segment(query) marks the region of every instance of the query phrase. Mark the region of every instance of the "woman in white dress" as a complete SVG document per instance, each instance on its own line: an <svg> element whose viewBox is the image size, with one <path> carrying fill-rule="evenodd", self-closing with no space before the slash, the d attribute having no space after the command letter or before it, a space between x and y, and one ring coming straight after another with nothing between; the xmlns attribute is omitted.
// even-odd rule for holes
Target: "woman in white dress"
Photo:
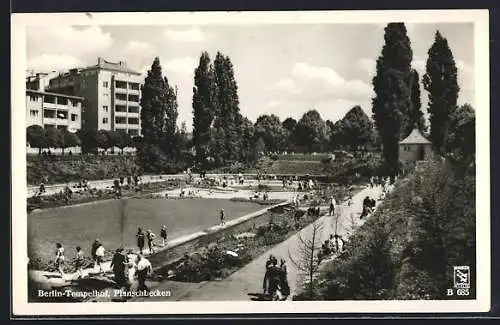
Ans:
<svg viewBox="0 0 500 325"><path fill-rule="evenodd" d="M128 281L130 284L131 287L134 282L135 277L137 262L137 256L134 254L129 254L128 257L128 262L127 266L128 270L127 271Z"/></svg>

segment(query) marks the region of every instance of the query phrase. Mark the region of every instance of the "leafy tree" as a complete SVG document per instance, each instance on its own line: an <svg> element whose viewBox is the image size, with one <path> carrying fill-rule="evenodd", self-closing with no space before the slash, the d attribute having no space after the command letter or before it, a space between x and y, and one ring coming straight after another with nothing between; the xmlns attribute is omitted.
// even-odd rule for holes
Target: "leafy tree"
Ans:
<svg viewBox="0 0 500 325"><path fill-rule="evenodd" d="M266 147L265 143L263 139L259 137L260 138L257 138L255 145L255 149L258 154L263 153L266 151Z"/></svg>
<svg viewBox="0 0 500 325"><path fill-rule="evenodd" d="M192 105L193 109L193 142L196 152L196 161L201 164L205 161L209 151L210 139L210 132L212 123L215 116L216 104L216 88L214 67L210 64L210 58L208 52L203 52L200 57L199 64L194 73L193 101Z"/></svg>
<svg viewBox="0 0 500 325"><path fill-rule="evenodd" d="M365 147L370 144L373 134L373 123L359 105L348 111L337 127L339 128L340 143L344 146L348 147L352 150L356 150L360 147Z"/></svg>
<svg viewBox="0 0 500 325"><path fill-rule="evenodd" d="M267 151L279 151L283 149L286 141L286 134L284 129L280 121L278 116L273 114L271 115L262 115L258 117L256 122L254 126L255 130L255 136L263 139Z"/></svg>
<svg viewBox="0 0 500 325"><path fill-rule="evenodd" d="M60 129L54 128L48 128L45 130L45 134L47 143L47 147L52 148L60 148L62 147L64 142L63 134Z"/></svg>
<svg viewBox="0 0 500 325"><path fill-rule="evenodd" d="M309 152L316 151L322 151L322 145L326 136L326 124L321 117L317 110L310 110L306 112L298 122L296 128L296 133L297 145L301 146L305 146Z"/></svg>
<svg viewBox="0 0 500 325"><path fill-rule="evenodd" d="M129 146L132 144L132 140L129 134L124 130L119 130L115 132L116 140L116 144L114 145L120 149L122 154L123 154L124 148Z"/></svg>
<svg viewBox="0 0 500 325"><path fill-rule="evenodd" d="M456 109L459 90L457 79L457 69L453 55L446 38L443 37L438 30L435 35L435 40L428 52L428 57L426 65L426 72L423 78L424 87L428 92L429 104L428 111L430 115L430 138L435 147L440 153L444 153L447 139L451 116Z"/></svg>
<svg viewBox="0 0 500 325"><path fill-rule="evenodd" d="M258 157L258 153L256 149L254 141L255 137L255 131L253 123L247 118L243 118L243 120L240 126L241 130L240 131L242 143L241 141L241 157L242 161L248 164L252 163L252 162L256 161L257 157Z"/></svg>
<svg viewBox="0 0 500 325"><path fill-rule="evenodd" d="M98 146L99 148L103 148L106 153L109 148L111 148L114 140L111 132L107 130L99 130L97 133L97 138Z"/></svg>
<svg viewBox="0 0 500 325"><path fill-rule="evenodd" d="M295 130L296 124L297 126L297 121L293 118L291 117L289 117L285 119L282 124L285 129L291 133L293 133Z"/></svg>
<svg viewBox="0 0 500 325"><path fill-rule="evenodd" d="M286 141L288 142L286 146L287 151L288 150L295 150L295 146L294 146L296 141L295 136L295 134L297 122L294 118L288 117L283 121L282 125L285 130L287 134L286 137L287 135Z"/></svg>
<svg viewBox="0 0 500 325"><path fill-rule="evenodd" d="M68 131L69 130L64 129L63 131L62 129L62 135L63 139L62 146L62 152L64 155L64 150L67 148L75 147L80 145L80 140L76 134Z"/></svg>
<svg viewBox="0 0 500 325"><path fill-rule="evenodd" d="M399 158L399 143L409 122L409 113L412 107L411 96L411 87L412 75L410 67L413 55L411 48L410 43L404 23L389 23L386 27L384 36L385 42L381 54L377 60L377 72L373 79L373 83L375 96L372 100L372 106L373 118L383 144L383 154L390 176L393 177L397 170Z"/></svg>
<svg viewBox="0 0 500 325"><path fill-rule="evenodd" d="M457 109L452 115L450 119L449 133L447 140L447 151L451 154L453 161L460 161L469 162L474 159L475 155L475 111L470 104L464 104Z"/></svg>
<svg viewBox="0 0 500 325"><path fill-rule="evenodd" d="M42 126L36 125L32 125L28 127L27 128L27 141L30 145L31 147L38 148L39 150L39 156L41 153L42 149L48 147L47 143L46 134Z"/></svg>
<svg viewBox="0 0 500 325"><path fill-rule="evenodd" d="M99 135L97 130L89 129L82 129L77 132L78 137L79 137L82 148L82 152L86 153L91 152L95 152L96 150L100 145L102 140Z"/></svg>

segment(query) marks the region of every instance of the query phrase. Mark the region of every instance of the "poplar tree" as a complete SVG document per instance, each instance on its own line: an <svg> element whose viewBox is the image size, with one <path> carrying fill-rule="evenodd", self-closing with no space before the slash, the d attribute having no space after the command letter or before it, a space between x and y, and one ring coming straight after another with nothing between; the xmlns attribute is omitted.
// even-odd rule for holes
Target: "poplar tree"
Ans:
<svg viewBox="0 0 500 325"><path fill-rule="evenodd" d="M406 29L404 23L390 23L386 26L384 38L385 42L381 54L377 60L377 72L373 79L373 83L375 96L372 100L372 107L373 117L383 145L383 154L388 170L389 176L393 177L396 173L399 159L399 143L409 123L409 118L412 107L411 96L411 82L412 76L411 67L411 63L413 55Z"/></svg>
<svg viewBox="0 0 500 325"><path fill-rule="evenodd" d="M428 57L426 65L426 72L423 78L424 87L428 92L429 103L428 110L430 117L430 137L433 144L437 151L444 154L445 150L450 122L450 119L457 107L457 102L459 90L457 79L457 69L453 55L446 39L437 30L434 42L428 51Z"/></svg>
<svg viewBox="0 0 500 325"><path fill-rule="evenodd" d="M200 57L199 64L194 73L193 102L193 142L196 152L196 162L200 164L204 163L209 154L211 137L210 134L211 127L215 116L216 104L215 95L216 97L216 87L214 71L213 67L210 62L210 58L208 52L203 52Z"/></svg>

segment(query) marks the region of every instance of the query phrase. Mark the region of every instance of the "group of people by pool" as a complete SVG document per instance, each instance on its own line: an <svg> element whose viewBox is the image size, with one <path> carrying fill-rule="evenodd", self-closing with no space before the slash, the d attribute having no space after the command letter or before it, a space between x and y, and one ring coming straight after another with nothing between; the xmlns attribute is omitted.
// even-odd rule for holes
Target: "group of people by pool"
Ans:
<svg viewBox="0 0 500 325"><path fill-rule="evenodd" d="M135 254L130 250L128 254L124 254L124 248L120 247L115 250L110 266L113 271L115 282L121 287L129 287L135 276L138 278L138 290L146 290L145 281L147 274L151 273L151 265L145 256L145 244L147 243L150 255L155 252L155 246L161 246L165 247L167 243L167 229L165 225L162 225L160 231L161 244L157 245L155 241L157 237L149 228L145 233L140 226L135 236L139 253ZM104 265L105 255L106 251L102 243L99 239L95 239L92 244L91 249L91 256L93 263L93 274L104 274L106 271ZM85 277L84 267L86 266L84 253L81 247L77 245L75 256L72 262L76 270L74 279L80 279ZM64 270L66 262L65 249L61 243L56 243L55 264L57 269L63 278L66 276Z"/></svg>

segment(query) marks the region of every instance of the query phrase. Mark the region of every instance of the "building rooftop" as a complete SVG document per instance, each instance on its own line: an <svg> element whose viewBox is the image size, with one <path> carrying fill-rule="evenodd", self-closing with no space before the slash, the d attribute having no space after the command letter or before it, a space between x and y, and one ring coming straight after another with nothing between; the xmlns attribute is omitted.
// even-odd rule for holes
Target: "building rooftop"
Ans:
<svg viewBox="0 0 500 325"><path fill-rule="evenodd" d="M401 141L400 140L400 144L431 144L431 143L418 129L414 129L410 134L408 137Z"/></svg>
<svg viewBox="0 0 500 325"><path fill-rule="evenodd" d="M72 99L84 100L84 98L82 97L75 96L63 94L61 93L56 93L40 91L36 90L26 89L26 93L30 93L42 95L50 95L60 97L64 97Z"/></svg>
<svg viewBox="0 0 500 325"><path fill-rule="evenodd" d="M136 71L129 69L124 61L120 61L117 63L107 61L100 57L98 59L98 63L95 65L88 67L82 70L99 69L127 73L131 74L140 75L140 73Z"/></svg>

